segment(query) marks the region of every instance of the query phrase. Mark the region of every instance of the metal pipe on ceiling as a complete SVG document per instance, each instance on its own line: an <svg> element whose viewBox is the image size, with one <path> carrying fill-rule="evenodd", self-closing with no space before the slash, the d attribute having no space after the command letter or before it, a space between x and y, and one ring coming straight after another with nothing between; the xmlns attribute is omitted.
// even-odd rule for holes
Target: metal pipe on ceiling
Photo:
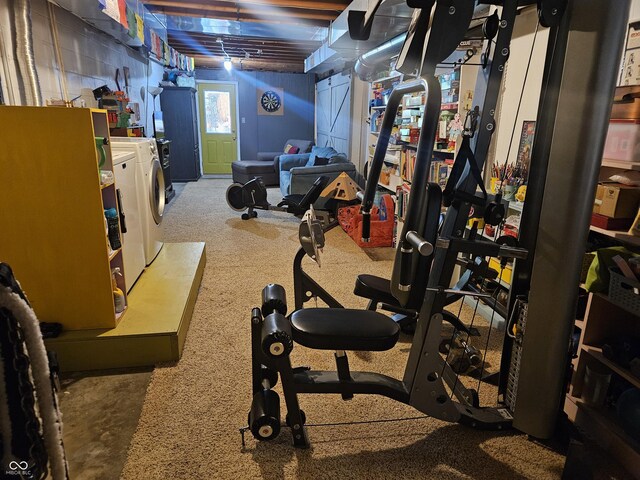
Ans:
<svg viewBox="0 0 640 480"><path fill-rule="evenodd" d="M37 106L42 106L42 97L39 79L36 67L33 46L33 41L31 15L31 4L30 0L14 0L13 4L16 60L18 65L18 71L21 78L21 94L26 105Z"/></svg>
<svg viewBox="0 0 640 480"><path fill-rule="evenodd" d="M364 81L370 81L375 73L376 73L381 62L390 60L394 56L398 55L406 38L407 34L403 33L382 44L366 53L359 56L354 67L355 72L360 79Z"/></svg>

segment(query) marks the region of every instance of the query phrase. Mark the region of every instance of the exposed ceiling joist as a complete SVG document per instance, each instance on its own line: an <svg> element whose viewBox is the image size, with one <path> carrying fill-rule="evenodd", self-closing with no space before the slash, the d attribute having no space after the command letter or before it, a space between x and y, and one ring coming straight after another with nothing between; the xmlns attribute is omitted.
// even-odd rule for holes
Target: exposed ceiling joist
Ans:
<svg viewBox="0 0 640 480"><path fill-rule="evenodd" d="M281 61L283 71L289 71L293 68L302 71L304 60L321 45L322 37L315 41L309 39L315 38L319 27L326 31L326 27L348 6L351 0L257 0L253 1L235 0L143 0L150 10L167 15L175 27L168 31L170 44L179 51L195 57L202 63L207 58L207 65L217 64L209 59L214 57L252 60L251 65L274 64ZM246 30L258 32L261 28L260 33L253 36L238 35L242 30L238 28L219 35L194 28L195 21L186 18L202 19L203 23L217 21L238 24L247 23L264 25ZM287 26L297 32L292 36L286 34ZM306 37L306 31L312 32Z"/></svg>
<svg viewBox="0 0 640 480"><path fill-rule="evenodd" d="M248 37L225 35L220 36L180 31L169 31L169 41L178 51L197 58L205 58L216 57L223 58L227 55L233 59L239 59L246 60L248 55L248 59L272 62L280 62L286 66L286 71L299 71L302 64L309 54L319 47L320 42L314 41L288 41L280 39L271 39L260 37ZM216 40L222 40L222 44Z"/></svg>
<svg viewBox="0 0 640 480"><path fill-rule="evenodd" d="M279 61L285 61L290 63L303 64L306 57L299 57L287 55L279 55L271 54L273 55L268 55L252 56L248 58L252 60ZM202 55L202 53L194 50L186 50L185 53L192 57L219 57L224 58L224 54L220 52L212 52L211 55ZM238 60L245 60L245 57L230 57Z"/></svg>
<svg viewBox="0 0 640 480"><path fill-rule="evenodd" d="M313 50L308 48L304 49L298 48L292 45L261 45L245 43L237 43L225 42L224 49L219 43L213 42L185 42L174 39L172 43L176 49L180 50L180 47L195 50L201 49L209 51L213 49L218 50L225 51L229 54L240 52L244 56L246 52L253 54L260 50L264 52L283 53L292 53L307 57Z"/></svg>
<svg viewBox="0 0 640 480"><path fill-rule="evenodd" d="M146 0L145 4L154 6L167 7L174 7L186 9L202 9L203 5L222 4L226 3L228 4L241 5L249 7L262 6L293 8L303 10L320 10L340 12L344 10L348 5L350 1L318 1L296 0L257 0L249 1L227 0L215 0L214 2L200 3L171 0Z"/></svg>
<svg viewBox="0 0 640 480"><path fill-rule="evenodd" d="M304 67L302 63L277 62L273 60L251 59L244 59L241 61L234 62L234 67L243 70L256 70L273 71L299 73L303 73ZM199 67L210 68L223 68L224 57L194 56L196 63Z"/></svg>
<svg viewBox="0 0 640 480"><path fill-rule="evenodd" d="M326 27L329 23L329 20L313 19L302 19L295 16L275 15L242 14L222 12L194 11L190 11L186 12L182 10L171 8L154 9L153 6L150 10L154 12L164 13L168 15L181 16L200 18L209 18L214 19L267 24L289 24Z"/></svg>
<svg viewBox="0 0 640 480"><path fill-rule="evenodd" d="M328 22L336 16L330 12L322 11L299 11L288 8L272 7L264 5L259 5L249 8L237 6L223 6L210 4L206 4L184 12L185 15L190 13L199 12L205 12L209 15L216 16L220 14L234 14L238 16L249 15L257 18L270 17L288 17L302 19L323 20ZM167 7L170 8L183 8L181 7Z"/></svg>
<svg viewBox="0 0 640 480"><path fill-rule="evenodd" d="M173 30L168 32L171 38L179 41L188 42L198 42L203 43L212 42L216 43L216 39L220 38L226 43L240 44L240 43L259 46L277 46L281 45L292 46L298 45L302 49L316 49L322 42L312 40L302 41L297 40L293 41L289 40L274 38L252 37L247 37L231 35L218 35L190 32L177 31Z"/></svg>

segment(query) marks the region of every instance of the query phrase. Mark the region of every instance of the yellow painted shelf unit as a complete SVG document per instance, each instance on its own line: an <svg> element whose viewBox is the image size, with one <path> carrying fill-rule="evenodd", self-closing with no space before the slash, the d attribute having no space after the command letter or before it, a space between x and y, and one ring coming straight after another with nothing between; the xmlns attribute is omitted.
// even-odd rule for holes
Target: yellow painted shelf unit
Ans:
<svg viewBox="0 0 640 480"><path fill-rule="evenodd" d="M117 208L116 185L101 185L100 169L113 171L110 145L104 145L105 161L101 168L95 137L110 139L106 111L82 108L0 106L0 178L5 179L0 194L0 222L4 230L0 238L0 260L11 265L40 321L62 323L64 330L114 328L125 312L116 315L112 284L112 269L119 266L122 276L116 278L120 289L125 293L122 249L110 249L107 236L104 209Z"/></svg>
<svg viewBox="0 0 640 480"><path fill-rule="evenodd" d="M205 244L201 242L165 243L155 260L140 277L128 297L129 306L127 313L115 328L68 331L64 332L58 337L45 340L46 348L56 352L62 372L114 368L151 366L161 362L179 361L182 353L206 263Z"/></svg>

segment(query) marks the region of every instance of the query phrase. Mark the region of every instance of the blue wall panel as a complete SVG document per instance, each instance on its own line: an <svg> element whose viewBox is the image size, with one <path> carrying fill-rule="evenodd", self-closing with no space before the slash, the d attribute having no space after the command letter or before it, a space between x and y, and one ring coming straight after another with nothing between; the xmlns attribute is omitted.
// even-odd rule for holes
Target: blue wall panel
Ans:
<svg viewBox="0 0 640 480"><path fill-rule="evenodd" d="M313 74L304 74L233 70L229 73L225 70L196 69L197 80L226 81L233 81L238 83L239 122L244 117L245 123L240 123L240 137L241 159L248 160L255 159L258 151L278 151L282 149L286 140L290 138L313 139L314 133L314 91L315 79ZM284 94L284 115L258 115L257 90L271 88L283 88Z"/></svg>

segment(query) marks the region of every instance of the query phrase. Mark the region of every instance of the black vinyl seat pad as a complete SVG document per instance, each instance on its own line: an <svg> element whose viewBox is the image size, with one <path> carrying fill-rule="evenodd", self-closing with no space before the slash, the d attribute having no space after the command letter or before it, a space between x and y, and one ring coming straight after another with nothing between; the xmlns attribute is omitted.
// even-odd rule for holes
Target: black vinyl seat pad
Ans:
<svg viewBox="0 0 640 480"><path fill-rule="evenodd" d="M366 274L357 275L356 283L354 289L354 294L361 297L370 299L379 302L394 306L399 306L399 302L397 300L392 294L390 280L372 275Z"/></svg>
<svg viewBox="0 0 640 480"><path fill-rule="evenodd" d="M325 350L385 351L391 349L397 342L400 330L399 325L388 316L374 311L355 309L310 308L296 311L290 315L290 320L294 341L309 348Z"/></svg>

